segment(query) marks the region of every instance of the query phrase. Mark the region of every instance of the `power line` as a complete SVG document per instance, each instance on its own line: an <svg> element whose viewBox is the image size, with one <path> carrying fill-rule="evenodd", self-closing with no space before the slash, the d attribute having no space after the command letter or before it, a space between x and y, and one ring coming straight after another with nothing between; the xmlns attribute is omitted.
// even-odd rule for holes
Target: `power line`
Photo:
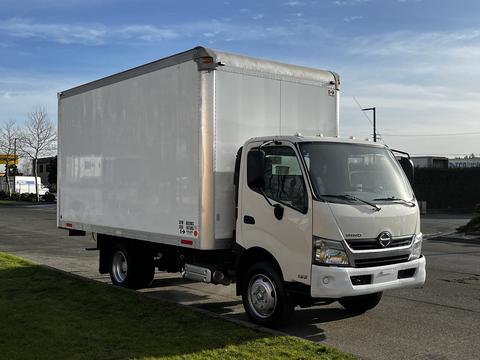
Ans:
<svg viewBox="0 0 480 360"><path fill-rule="evenodd" d="M361 112L366 118L373 127L373 124L371 120L368 116L363 110L363 109L361 105L357 100L355 96L352 96L353 100L355 101Z"/></svg>
<svg viewBox="0 0 480 360"><path fill-rule="evenodd" d="M462 133L458 133L438 134L394 134L382 133L382 135L392 137L432 137L453 136L463 136L476 135L480 135L480 132L464 132Z"/></svg>

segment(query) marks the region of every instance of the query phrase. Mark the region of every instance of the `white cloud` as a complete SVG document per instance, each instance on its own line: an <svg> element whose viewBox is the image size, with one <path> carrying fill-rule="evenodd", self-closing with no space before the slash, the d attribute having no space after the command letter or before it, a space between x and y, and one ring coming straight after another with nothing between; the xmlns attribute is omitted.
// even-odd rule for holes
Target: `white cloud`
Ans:
<svg viewBox="0 0 480 360"><path fill-rule="evenodd" d="M355 21L358 20L363 19L363 16L354 15L352 16L347 16L343 18L344 21L348 23L349 22Z"/></svg>
<svg viewBox="0 0 480 360"><path fill-rule="evenodd" d="M171 28L166 28L149 25L128 25L117 27L110 27L100 24L75 24L53 23L35 23L27 19L19 18L14 18L4 21L0 21L0 32L13 37L26 38L33 38L52 41L64 44L75 44L96 45L105 43L108 41L136 39L146 41L160 40L177 38L181 35L177 33Z"/></svg>
<svg viewBox="0 0 480 360"><path fill-rule="evenodd" d="M480 29L465 29L455 31L415 32L411 31L395 32L372 36L340 39L341 43L351 61L343 65L343 69L338 69L343 78L341 112L342 135L355 135L359 138L368 137L372 128L352 98L353 94L363 106L376 106L379 132L385 134L384 139L390 146L404 149L413 153L434 154L480 152L478 136L429 138L417 137L413 139L391 136L400 133L430 134L480 131L480 92L477 87L480 82Z"/></svg>
<svg viewBox="0 0 480 360"><path fill-rule="evenodd" d="M356 54L379 55L384 56L413 55L432 54L432 51L435 55L442 54L450 54L454 53L454 49L467 43L480 40L480 29L469 29L452 32L443 31L433 32L418 33L406 31L397 32L367 37L360 37L356 38L356 46L351 50ZM472 51L472 46L469 51Z"/></svg>
<svg viewBox="0 0 480 360"><path fill-rule="evenodd" d="M301 6L305 5L305 3L301 1L288 1L290 2L286 2L285 5L293 7L297 6Z"/></svg>
<svg viewBox="0 0 480 360"><path fill-rule="evenodd" d="M31 110L39 106L45 106L51 120L56 121L57 115L57 92L70 88L79 84L85 83L89 79L81 78L68 78L54 74L38 74L16 73L14 74L10 71L0 70L0 122L10 119L13 119L20 123L24 121Z"/></svg>
<svg viewBox="0 0 480 360"><path fill-rule="evenodd" d="M157 42L167 40L193 38L198 39L200 33L209 41L229 39L229 41L268 40L274 43L278 42L292 44L310 43L329 36L321 26L303 21L293 21L283 25L266 26L262 24L253 24L233 23L227 19L200 21L161 27L147 24L140 25L132 24L110 27L103 24L85 24L37 23L27 19L15 18L5 21L0 21L0 32L11 37L34 39L65 44L100 45L104 44L117 43ZM252 20L262 20L266 14L259 13L252 16ZM301 17L302 13L297 13L297 17Z"/></svg>
<svg viewBox="0 0 480 360"><path fill-rule="evenodd" d="M335 4L339 6L353 6L362 4L364 3L372 1L370 0L337 0L336 2L335 0Z"/></svg>
<svg viewBox="0 0 480 360"><path fill-rule="evenodd" d="M454 31L437 31L418 33L411 31L405 31L358 37L340 37L305 19L290 15L287 22L277 25L265 25L261 21L242 23L219 19L163 26L129 24L113 27L102 24L41 24L18 18L0 22L0 32L10 36L38 39L45 41L91 45L113 43L157 42L174 39L201 39L212 44L220 40L232 42L263 42L273 45L281 44L296 50L290 62L339 71L342 78L341 127L343 135L368 136L371 127L350 97L356 95L364 106L377 106L380 132L387 134L398 132L436 133L445 131L458 132L459 126L466 131L479 131L480 105L480 93L477 88L480 81L480 29L466 29ZM15 118L23 116L31 107L46 103L53 120L56 113L56 92L83 82L81 78L69 83L60 79L51 81L49 76L25 78L21 81L9 77L8 71L0 69L0 106L2 118ZM406 139L385 137L390 145L414 152L442 152L448 145L457 152L479 152L478 146L468 139L461 139L459 146L437 140L427 142L417 138L417 144ZM326 42L334 44L332 53L322 58L319 51L307 52ZM351 15L346 21L360 20Z"/></svg>

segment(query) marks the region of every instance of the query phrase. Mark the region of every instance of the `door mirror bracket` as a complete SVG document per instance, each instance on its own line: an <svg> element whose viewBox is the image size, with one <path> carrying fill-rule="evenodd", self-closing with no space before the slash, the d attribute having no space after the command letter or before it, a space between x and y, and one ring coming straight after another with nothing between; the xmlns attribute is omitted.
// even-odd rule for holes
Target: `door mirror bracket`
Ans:
<svg viewBox="0 0 480 360"><path fill-rule="evenodd" d="M272 204L262 189L258 189L259 191L263 196L269 205L274 208L274 214L277 219L277 220L281 220L283 218L284 212L284 207L281 205L277 203L278 204Z"/></svg>

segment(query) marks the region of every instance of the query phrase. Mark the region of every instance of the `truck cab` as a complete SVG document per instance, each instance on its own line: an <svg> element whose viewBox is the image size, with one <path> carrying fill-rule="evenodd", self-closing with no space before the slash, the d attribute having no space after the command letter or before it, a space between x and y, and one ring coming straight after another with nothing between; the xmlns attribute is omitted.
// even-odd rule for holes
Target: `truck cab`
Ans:
<svg viewBox="0 0 480 360"><path fill-rule="evenodd" d="M338 300L348 309L362 312L374 307L380 300L383 291L402 287L423 285L425 278L425 258L421 255L422 237L420 230L419 209L408 179L391 150L377 143L334 138L291 136L253 138L243 146L238 178L238 203L236 225L236 244L244 250L244 260L264 256L266 264L259 267L254 261L238 271L247 275L237 281L238 292L242 294L247 313L255 322L268 324L285 316L293 306Z"/></svg>

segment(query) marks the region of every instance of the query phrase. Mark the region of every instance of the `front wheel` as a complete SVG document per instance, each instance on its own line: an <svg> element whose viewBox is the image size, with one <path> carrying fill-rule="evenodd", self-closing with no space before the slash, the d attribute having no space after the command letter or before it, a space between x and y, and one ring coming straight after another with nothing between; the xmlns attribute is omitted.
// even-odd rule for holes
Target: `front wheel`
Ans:
<svg viewBox="0 0 480 360"><path fill-rule="evenodd" d="M148 287L154 276L154 270L153 257L134 250L121 244L118 244L113 247L111 256L110 269L110 276L113 284L119 286L136 289Z"/></svg>
<svg viewBox="0 0 480 360"><path fill-rule="evenodd" d="M369 294L365 295L350 297L343 298L339 300L339 303L345 308L350 311L358 313L363 313L376 307L380 301L382 297L382 291L377 293Z"/></svg>
<svg viewBox="0 0 480 360"><path fill-rule="evenodd" d="M242 297L244 307L247 314L254 323L265 326L277 326L288 319L293 310L294 306L285 291L282 279L272 265L266 262L263 262L253 265L249 268L243 282Z"/></svg>

